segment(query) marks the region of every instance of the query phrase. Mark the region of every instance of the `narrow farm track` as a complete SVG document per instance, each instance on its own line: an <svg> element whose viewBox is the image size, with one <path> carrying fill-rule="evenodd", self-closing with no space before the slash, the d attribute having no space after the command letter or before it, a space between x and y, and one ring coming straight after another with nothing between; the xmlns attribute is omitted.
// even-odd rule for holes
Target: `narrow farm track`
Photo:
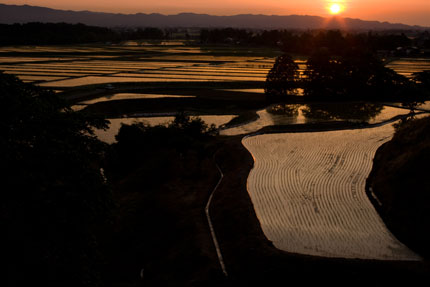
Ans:
<svg viewBox="0 0 430 287"><path fill-rule="evenodd" d="M391 139L395 129L390 125L384 125L375 128L322 132L314 132L271 134L259 135L245 138L242 142L254 157L255 165L248 178L248 190L263 230L268 239L272 241L277 248L290 252L317 256L387 260L419 260L421 259L401 243L390 233L367 197L365 190L365 181L371 170L374 154L379 146Z"/></svg>
<svg viewBox="0 0 430 287"><path fill-rule="evenodd" d="M210 231L211 235L218 258L222 271L224 275L224 276L228 277L228 273L226 268L222 254L221 249L218 242L215 231L210 214L210 206L215 192L218 188L224 177L224 175L218 164L216 164L216 166L220 174L220 176L219 180L217 184L211 193L207 203L205 207L205 213L207 218Z"/></svg>

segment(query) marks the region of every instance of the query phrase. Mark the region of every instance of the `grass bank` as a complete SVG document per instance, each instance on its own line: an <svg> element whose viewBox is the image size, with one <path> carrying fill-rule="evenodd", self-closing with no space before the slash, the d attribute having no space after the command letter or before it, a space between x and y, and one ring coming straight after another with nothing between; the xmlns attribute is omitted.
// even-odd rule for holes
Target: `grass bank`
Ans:
<svg viewBox="0 0 430 287"><path fill-rule="evenodd" d="M427 231L430 227L430 216L428 212L428 207L430 203L430 181L428 177L428 165L430 158L430 117L414 120L406 123L397 131L392 140L379 148L375 156L373 169L367 181L367 191L369 195L375 195L377 200L372 196L370 196L382 217L390 229L396 236L421 255L428 259L430 255L430 237Z"/></svg>

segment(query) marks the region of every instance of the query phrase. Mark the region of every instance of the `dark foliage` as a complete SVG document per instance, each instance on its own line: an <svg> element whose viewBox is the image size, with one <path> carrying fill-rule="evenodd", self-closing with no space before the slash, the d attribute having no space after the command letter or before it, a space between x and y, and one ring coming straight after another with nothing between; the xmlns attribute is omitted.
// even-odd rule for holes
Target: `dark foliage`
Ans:
<svg viewBox="0 0 430 287"><path fill-rule="evenodd" d="M152 127L141 124L123 125L116 138L118 142L112 145L108 154L107 176L113 181L115 202L119 205L116 216L112 247L108 248L110 255L107 280L121 283L137 281L140 270L145 268L145 278L131 287L141 284L152 286L201 286L197 282L210 282L213 278L221 275L204 214L204 209L210 193L219 178L219 173L213 162L213 157L216 147L215 129L206 125L201 119L187 116L181 112L168 126L158 126Z"/></svg>
<svg viewBox="0 0 430 287"><path fill-rule="evenodd" d="M139 167L147 156L157 150L162 148L173 149L181 153L185 153L189 151L196 152L203 156L206 152L206 144L207 140L217 133L215 126L207 126L200 118L187 116L183 112L176 116L174 121L167 126L158 126L152 127L139 123L131 125L122 125L116 138L118 142L113 148L111 154L111 172L116 175L124 175Z"/></svg>
<svg viewBox="0 0 430 287"><path fill-rule="evenodd" d="M246 42L252 37L252 33L249 32L243 29L225 28L223 29L216 29L210 30L206 29L202 29L200 33L200 40L202 43L215 44L229 43L230 44L235 43Z"/></svg>
<svg viewBox="0 0 430 287"><path fill-rule="evenodd" d="M2 230L5 230L6 243L1 245L3 257L6 261L9 286L21 286L25 284L48 286L95 286L99 283L98 272L99 261L98 250L98 232L109 214L110 192L100 169L100 162L103 155L104 145L92 135L92 127L105 127L105 121L89 118L71 111L69 107L52 92L32 85L23 83L13 76L0 74L0 104L3 108L0 118L0 174L2 186L1 217Z"/></svg>
<svg viewBox="0 0 430 287"><path fill-rule="evenodd" d="M326 100L333 100L364 99L368 100L399 99L406 97L412 88L411 82L405 77L398 74L392 70L385 67L383 63L374 55L356 50L349 50L339 56L333 56L326 50L320 50L309 58L307 62L307 68L304 74L304 95L310 98L323 98Z"/></svg>
<svg viewBox="0 0 430 287"><path fill-rule="evenodd" d="M423 93L429 94L430 92L430 70L426 70L426 71L414 73L413 76L413 81L418 85L419 85L422 90Z"/></svg>
<svg viewBox="0 0 430 287"><path fill-rule="evenodd" d="M403 32L394 31L361 33L343 32L338 30L316 31L273 30L254 31L243 29L226 28L224 29L201 29L200 42L204 44L231 44L247 46L252 45L271 47L280 47L284 53L293 53L309 55L323 48L328 50L330 54L338 55L343 53L344 49L357 49L374 52L379 51L392 51L398 54L397 47L409 47L428 48L428 32L415 33L413 39L410 38Z"/></svg>
<svg viewBox="0 0 430 287"><path fill-rule="evenodd" d="M300 79L299 70L298 72L299 67L298 66L290 55L285 54L276 58L275 63L273 67L269 72L266 79L265 87L265 91L266 95L273 97L277 97L297 94L298 83Z"/></svg>
<svg viewBox="0 0 430 287"><path fill-rule="evenodd" d="M74 44L100 42L119 42L127 40L159 40L165 37L164 32L157 28L153 28L149 27L145 28L115 30L108 28L89 26L82 24L52 23L39 23L16 24L10 25L0 24L0 46L9 45L39 45L62 44Z"/></svg>
<svg viewBox="0 0 430 287"><path fill-rule="evenodd" d="M341 101L360 100L377 101L386 100L412 102L423 101L428 95L428 76L425 72L416 74L414 79L410 80L390 69L385 67L384 63L374 54L354 49L346 50L340 55L333 55L327 48L322 48L308 58L303 76L298 72L298 67L290 55L284 54L277 58L273 67L267 75L265 90L266 95L272 99L297 94L298 88L303 88L303 94L306 99L322 101Z"/></svg>
<svg viewBox="0 0 430 287"><path fill-rule="evenodd" d="M82 24L50 23L28 23L26 24L0 25L0 35L3 35L0 39L0 45L32 45L55 44L89 43L94 42L102 42L111 41L118 38L115 32L107 28L95 27L87 26Z"/></svg>
<svg viewBox="0 0 430 287"><path fill-rule="evenodd" d="M167 33L166 35L161 29L152 27L147 27L145 28L130 29L120 30L114 30L117 34L117 41L132 40L161 40L167 37Z"/></svg>
<svg viewBox="0 0 430 287"><path fill-rule="evenodd" d="M342 71L341 62L337 59L331 57L327 50L321 50L309 58L307 62L307 68L304 74L305 77L304 82L304 96L311 97L319 96L323 98L332 98L344 94L346 88L342 80Z"/></svg>

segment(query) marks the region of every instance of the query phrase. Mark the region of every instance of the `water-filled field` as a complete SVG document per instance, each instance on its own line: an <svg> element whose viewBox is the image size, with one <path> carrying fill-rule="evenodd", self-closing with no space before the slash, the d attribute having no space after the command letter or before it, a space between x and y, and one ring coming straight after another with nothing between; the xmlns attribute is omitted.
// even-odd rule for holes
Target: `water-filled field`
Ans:
<svg viewBox="0 0 430 287"><path fill-rule="evenodd" d="M128 82L132 83L163 82L184 82L188 79L195 82L206 81L210 82L217 81L244 82L249 81L264 83L267 73L271 69L279 51L254 48L243 50L225 47L210 47L188 46L182 41L170 41L155 43L131 42L120 45L87 45L65 46L36 46L4 47L0 48L0 70L17 75L25 81L38 83L46 87L66 89L86 85ZM430 59L401 59L389 62L387 66L404 75L409 76L415 72L430 69ZM306 67L306 58L296 58L301 74ZM7 53L13 53L12 57L7 57ZM55 78L63 75L67 79ZM55 53L58 57L48 56ZM22 53L21 57L15 54ZM39 54L44 56L34 56Z"/></svg>
<svg viewBox="0 0 430 287"><path fill-rule="evenodd" d="M90 105L96 103L110 101L118 100L137 99L151 99L172 98L193 98L196 96L186 95L182 95L160 94L150 94L130 93L116 93L118 94L109 95L90 100L86 100L79 103L81 105Z"/></svg>
<svg viewBox="0 0 430 287"><path fill-rule="evenodd" d="M430 112L430 101L424 101L426 102L418 103L416 106L416 110L420 111L429 112ZM405 106L401 103L390 103L390 105L398 107L403 107Z"/></svg>
<svg viewBox="0 0 430 287"><path fill-rule="evenodd" d="M396 71L398 73L407 77L411 77L413 73L420 72L426 70L430 70L430 59L424 58L403 58L391 62L387 64L387 67L392 69Z"/></svg>
<svg viewBox="0 0 430 287"><path fill-rule="evenodd" d="M24 82L44 81L51 81L62 80L66 78L66 77L47 76L45 75L41 76L33 75L19 75L18 78Z"/></svg>
<svg viewBox="0 0 430 287"><path fill-rule="evenodd" d="M252 154L255 160L255 165L248 178L248 190L261 225L266 236L278 248L289 252L320 256L388 260L420 260L417 256L402 244L389 232L366 195L365 188L365 181L372 167L372 161L377 148L392 137L394 129L390 124L375 128L324 132L268 134L244 138L243 143Z"/></svg>
<svg viewBox="0 0 430 287"><path fill-rule="evenodd" d="M264 94L264 89L221 89L225 91L242 92L251 93Z"/></svg>
<svg viewBox="0 0 430 287"><path fill-rule="evenodd" d="M54 88L69 88L79 86L100 84L117 83L129 83L159 82L189 82L190 80L186 78L170 78L160 77L156 78L150 77L124 77L102 76L88 76L86 77L76 78L58 81L45 82L40 84L40 86ZM194 79L193 82L200 81L206 81L203 79Z"/></svg>
<svg viewBox="0 0 430 287"><path fill-rule="evenodd" d="M85 85L124 82L164 82L168 81L177 82L182 82L186 79L198 82L203 81L259 81L264 82L268 71L273 64L277 52L269 52L270 56L261 56L260 48L244 52L238 52L233 49L219 48L207 48L203 49L197 46L185 46L183 42L174 41L161 44L145 44L139 43L119 45L109 45L49 46L43 47L35 46L13 47L4 47L0 49L0 69L20 76L40 76L32 80L46 87L68 88ZM56 81L50 77L54 73L71 78L64 81ZM34 57L37 53L45 55L51 53L59 54L58 58L54 57ZM4 57L8 53L21 53L23 57ZM223 53L237 53L237 55L224 55ZM87 78L88 74L97 78ZM28 77L26 81L32 81ZM112 77L122 77L117 79Z"/></svg>
<svg viewBox="0 0 430 287"><path fill-rule="evenodd" d="M389 120L397 116L410 114L410 109L385 106L380 104L360 103L331 103L329 104L308 104L304 105L298 104L291 104L273 105L263 110L257 111L258 119L248 123L234 127L222 130L220 133L223 135L236 135L253 133L267 126L284 125L301 124L332 121L338 121L361 122L371 124L381 123Z"/></svg>

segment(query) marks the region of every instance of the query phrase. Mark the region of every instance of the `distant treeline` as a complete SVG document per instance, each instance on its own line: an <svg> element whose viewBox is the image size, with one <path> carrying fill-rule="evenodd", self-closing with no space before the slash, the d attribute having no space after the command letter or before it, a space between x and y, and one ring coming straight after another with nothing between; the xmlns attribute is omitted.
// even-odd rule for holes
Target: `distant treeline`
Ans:
<svg viewBox="0 0 430 287"><path fill-rule="evenodd" d="M424 49L430 49L430 32L393 31L358 33L335 30L317 30L309 31L287 30L256 30L229 28L215 29L200 29L200 36L196 35L191 36L185 28L177 28L163 29L151 27L141 28L109 28L89 26L82 24L52 23L40 23L36 22L23 24L0 24L0 46L11 45L28 45L73 44L103 42L117 43L132 40L162 40L180 37L187 40L197 40L202 44L215 45L220 44L246 46L274 47L281 48L285 53L311 54L321 48L327 48L330 53L339 54L346 49L353 48L374 52L384 50L411 54L418 53ZM403 50L396 50L401 46Z"/></svg>
<svg viewBox="0 0 430 287"><path fill-rule="evenodd" d="M28 23L26 24L14 24L12 25L0 24L0 45L35 45L58 44L75 44L101 42L118 42L137 39L160 40L167 37L169 33L157 28L117 29L89 26L82 24L52 23Z"/></svg>
<svg viewBox="0 0 430 287"><path fill-rule="evenodd" d="M412 47L430 49L430 34L428 31L422 32L416 32L413 39L402 32L386 32L348 33L337 30L305 31L275 30L265 31L252 31L244 29L224 28L226 29L205 29L201 31L200 41L204 44L222 44L253 45L279 47L285 52L290 53L309 54L321 48L325 47L333 54L339 54L344 50L350 48L357 48L370 51L387 50L395 50L400 47Z"/></svg>

